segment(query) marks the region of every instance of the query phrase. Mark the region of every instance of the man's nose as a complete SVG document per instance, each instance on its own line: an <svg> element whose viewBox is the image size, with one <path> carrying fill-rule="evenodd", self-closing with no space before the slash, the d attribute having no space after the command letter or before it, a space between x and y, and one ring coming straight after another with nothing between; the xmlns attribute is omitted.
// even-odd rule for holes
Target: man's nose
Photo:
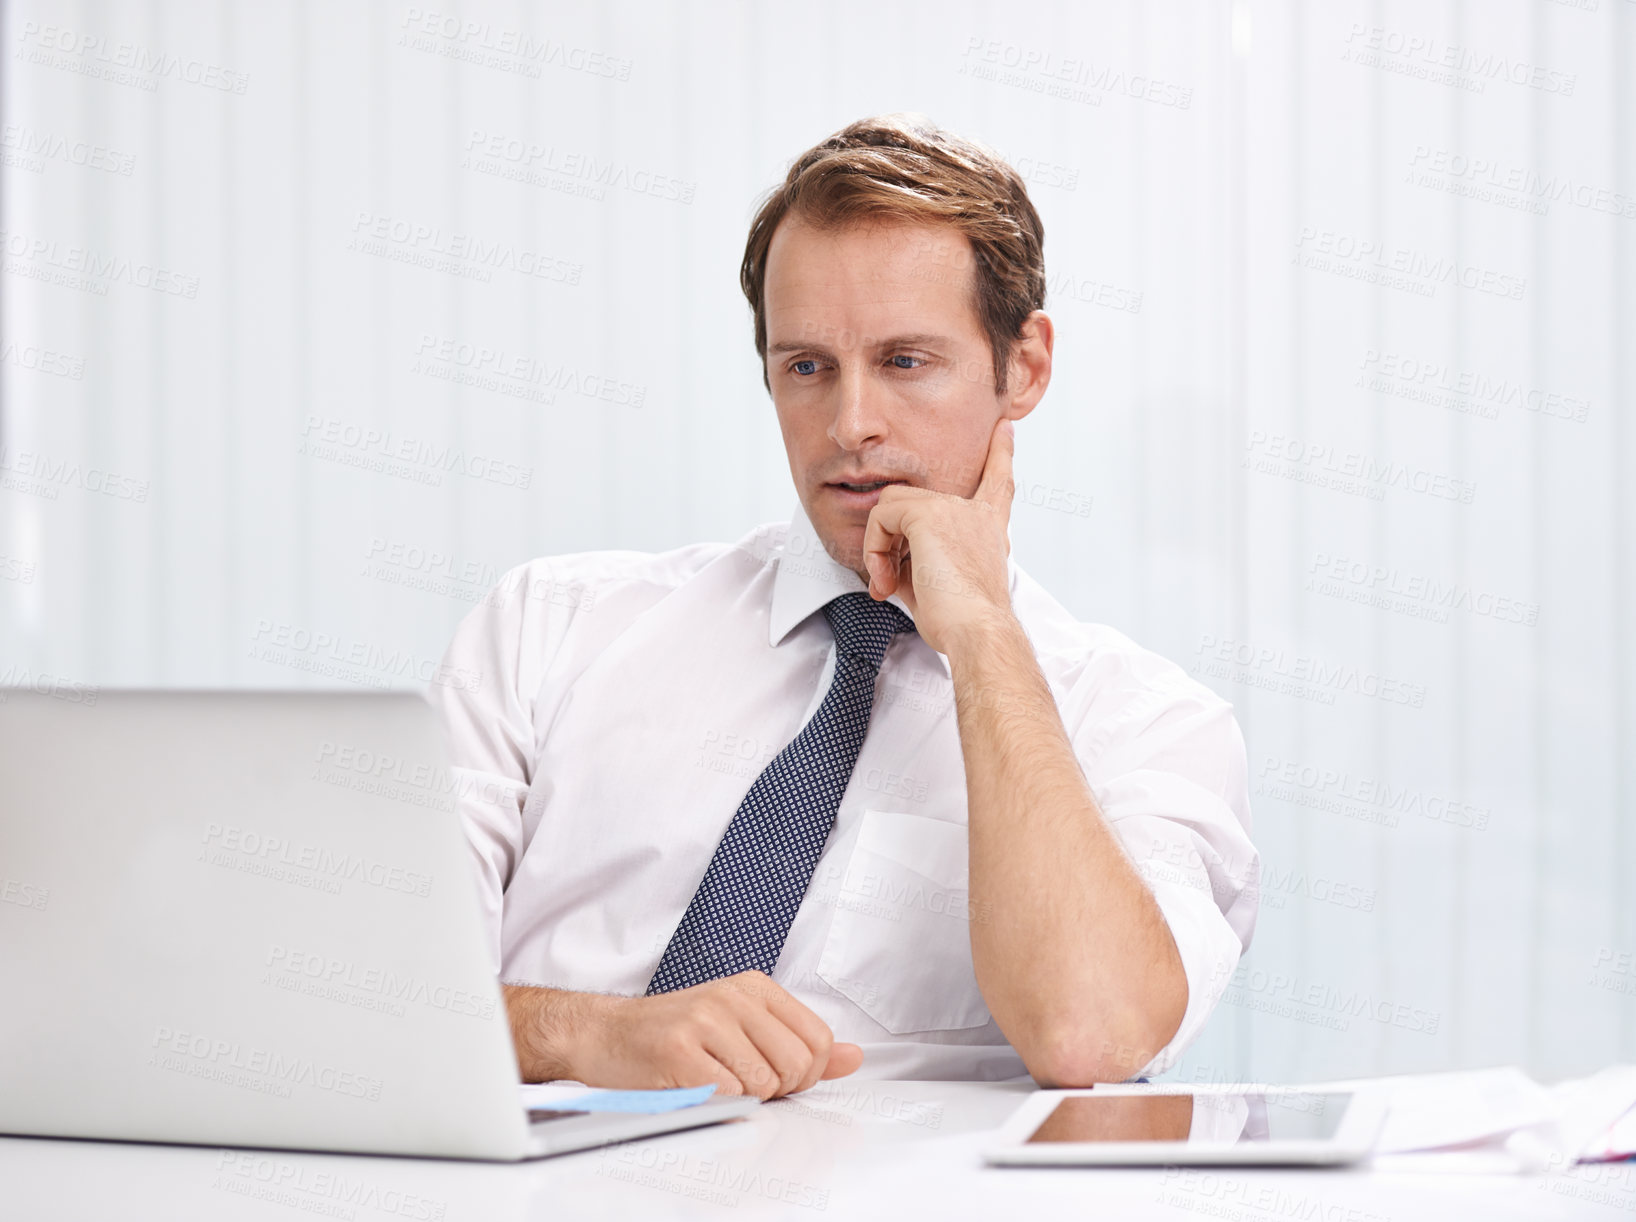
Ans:
<svg viewBox="0 0 1636 1222"><path fill-rule="evenodd" d="M880 389L857 363L848 362L837 379L838 400L829 433L836 445L844 450L856 450L870 442L883 440L887 432L887 424Z"/></svg>

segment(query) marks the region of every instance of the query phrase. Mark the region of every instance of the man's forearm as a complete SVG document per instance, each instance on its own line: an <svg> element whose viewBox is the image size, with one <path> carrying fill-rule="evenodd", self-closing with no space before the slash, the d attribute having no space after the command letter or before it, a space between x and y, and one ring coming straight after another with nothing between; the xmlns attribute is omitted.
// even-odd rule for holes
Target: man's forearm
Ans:
<svg viewBox="0 0 1636 1222"><path fill-rule="evenodd" d="M810 1088L817 1081L853 1073L862 1061L862 1050L855 1044L834 1041L828 1025L763 972L750 970L654 996L635 997L506 984L503 988L521 1079L527 1082L567 1079L615 1089L658 1089L711 1084L727 1094L750 1093L765 1099Z"/></svg>
<svg viewBox="0 0 1636 1222"><path fill-rule="evenodd" d="M543 987L503 984L502 988L521 1078L525 1082L540 1082L574 1077L570 1067L570 1050L574 1036L598 1020L609 1004L619 999L598 994L574 992Z"/></svg>
<svg viewBox="0 0 1636 1222"><path fill-rule="evenodd" d="M989 1010L1037 1079L1060 1087L1127 1078L1156 1054L1177 1030L1186 1006L1188 982L1164 916L1095 803L1025 631L1009 613L951 643L950 658L967 783L973 962Z"/></svg>

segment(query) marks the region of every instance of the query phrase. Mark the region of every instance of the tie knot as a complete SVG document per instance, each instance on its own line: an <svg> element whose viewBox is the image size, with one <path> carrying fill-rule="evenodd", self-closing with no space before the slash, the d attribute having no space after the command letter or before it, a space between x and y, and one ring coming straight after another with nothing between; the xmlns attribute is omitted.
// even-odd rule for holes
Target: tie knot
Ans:
<svg viewBox="0 0 1636 1222"><path fill-rule="evenodd" d="M913 620L891 603L876 600L863 591L839 596L825 605L824 612L832 629L840 655L863 658L873 670L878 670L892 636L900 632L915 631Z"/></svg>

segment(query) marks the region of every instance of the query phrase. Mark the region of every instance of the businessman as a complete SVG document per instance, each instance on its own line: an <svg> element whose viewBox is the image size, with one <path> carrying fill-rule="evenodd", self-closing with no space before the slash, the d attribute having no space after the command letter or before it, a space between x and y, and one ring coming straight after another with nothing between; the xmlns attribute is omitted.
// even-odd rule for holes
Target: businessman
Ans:
<svg viewBox="0 0 1636 1222"><path fill-rule="evenodd" d="M1054 331L1044 306L1043 227L1018 175L991 152L912 115L857 122L801 155L753 220L740 274L799 502L788 522L758 527L733 544L698 544L655 555L606 550L538 559L513 570L457 630L446 661L483 674L475 690L438 689L436 698L471 797L462 802L523 1077L618 1087L697 1085L772 1098L860 1069L878 1077L999 1078L1030 1074L1043 1085L1077 1086L1163 1071L1198 1034L1254 931L1259 861L1250 837L1244 744L1228 703L1110 627L1079 622L1009 558L1014 426L1039 404L1051 379Z"/></svg>

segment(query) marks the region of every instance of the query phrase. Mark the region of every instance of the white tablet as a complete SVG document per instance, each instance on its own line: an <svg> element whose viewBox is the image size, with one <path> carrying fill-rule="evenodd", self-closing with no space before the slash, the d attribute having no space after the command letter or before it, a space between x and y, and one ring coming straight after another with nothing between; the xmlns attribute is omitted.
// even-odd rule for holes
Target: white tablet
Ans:
<svg viewBox="0 0 1636 1222"><path fill-rule="evenodd" d="M1384 1098L1368 1091L1341 1092L1261 1085L1118 1084L1079 1090L1047 1090L1032 1095L1001 1129L997 1142L984 1153L987 1162L998 1165L1126 1165L1343 1164L1367 1157L1386 1117Z"/></svg>

